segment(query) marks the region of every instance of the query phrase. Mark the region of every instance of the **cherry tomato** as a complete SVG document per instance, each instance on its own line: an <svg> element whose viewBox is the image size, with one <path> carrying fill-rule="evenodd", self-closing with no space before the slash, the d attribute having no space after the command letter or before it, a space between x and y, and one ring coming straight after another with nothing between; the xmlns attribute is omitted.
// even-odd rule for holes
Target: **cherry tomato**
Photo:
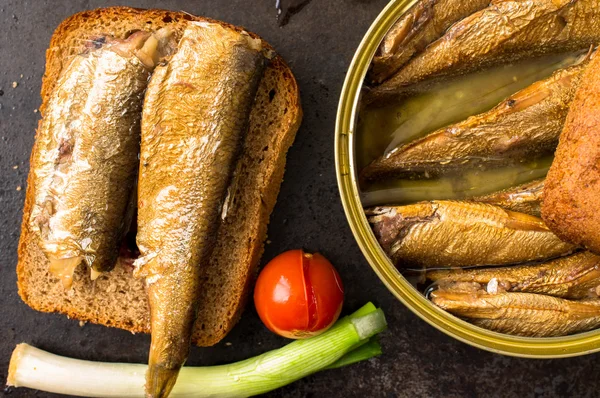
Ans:
<svg viewBox="0 0 600 398"><path fill-rule="evenodd" d="M330 262L319 253L312 254L306 253L301 250L290 250L279 255L269 262L261 272L257 280L254 295L255 306L262 321L271 331L284 337L295 339L305 338L320 334L329 328L338 318L342 308L343 300L343 286L339 275Z"/></svg>

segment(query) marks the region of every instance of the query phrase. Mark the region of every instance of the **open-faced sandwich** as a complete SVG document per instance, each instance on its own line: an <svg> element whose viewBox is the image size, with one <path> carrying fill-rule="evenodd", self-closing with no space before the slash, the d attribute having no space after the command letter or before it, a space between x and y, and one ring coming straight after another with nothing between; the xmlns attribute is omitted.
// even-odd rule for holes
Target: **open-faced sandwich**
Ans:
<svg viewBox="0 0 600 398"><path fill-rule="evenodd" d="M20 295L26 303L37 310L64 313L70 317L139 332L153 332L147 389L150 396L166 396L187 356L190 342L206 346L216 344L232 329L244 307L263 248L269 217L276 201L285 166L286 155L302 119L298 87L287 65L265 41L241 28L180 12L115 7L83 12L69 17L56 29L47 52L40 121L32 156L19 250L18 279Z"/></svg>

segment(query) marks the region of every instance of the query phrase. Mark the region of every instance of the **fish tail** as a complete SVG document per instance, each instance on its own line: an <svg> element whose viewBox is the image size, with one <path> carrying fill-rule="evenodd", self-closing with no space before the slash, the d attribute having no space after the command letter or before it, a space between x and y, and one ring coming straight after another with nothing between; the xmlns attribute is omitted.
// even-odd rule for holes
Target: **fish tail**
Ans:
<svg viewBox="0 0 600 398"><path fill-rule="evenodd" d="M146 397L151 398L164 398L168 397L176 382L180 367L174 369L166 367L167 365L154 356L151 350L146 378Z"/></svg>
<svg viewBox="0 0 600 398"><path fill-rule="evenodd" d="M197 275L189 274L184 270L179 270L175 272L159 274L151 272L146 278L151 314L151 342L146 379L146 397L151 398L167 397L176 382L179 371L186 361L188 356L193 328L196 319L199 284Z"/></svg>
<svg viewBox="0 0 600 398"><path fill-rule="evenodd" d="M163 312L164 306L157 311L152 307L152 335L148 363L148 368L146 376L146 397L151 398L162 398L167 397L175 384L180 370L187 358L190 342L189 336L191 335L189 328L181 329L173 325L173 315Z"/></svg>

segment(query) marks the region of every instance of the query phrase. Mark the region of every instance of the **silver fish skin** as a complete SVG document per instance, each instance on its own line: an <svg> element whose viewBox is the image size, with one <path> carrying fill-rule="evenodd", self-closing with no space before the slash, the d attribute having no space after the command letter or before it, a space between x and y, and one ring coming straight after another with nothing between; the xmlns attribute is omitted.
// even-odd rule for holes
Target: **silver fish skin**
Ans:
<svg viewBox="0 0 600 398"><path fill-rule="evenodd" d="M170 36L170 30L153 33L141 31L133 34L125 40L102 37L91 40L86 51L74 57L60 75L40 123L31 160L32 167L30 181L35 196L29 220L30 229L38 236L42 250L49 259L51 272L60 279L67 288L71 286L74 269L82 262L89 267L93 278L112 269L117 259L120 242L129 225L137 174L142 104L149 77Z"/></svg>

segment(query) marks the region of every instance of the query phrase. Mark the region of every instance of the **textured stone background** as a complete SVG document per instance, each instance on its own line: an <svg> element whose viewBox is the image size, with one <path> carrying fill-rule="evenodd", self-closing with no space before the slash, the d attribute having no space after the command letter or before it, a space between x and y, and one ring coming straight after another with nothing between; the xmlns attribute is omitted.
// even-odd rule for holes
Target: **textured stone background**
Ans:
<svg viewBox="0 0 600 398"><path fill-rule="evenodd" d="M355 309L368 300L374 301L386 311L390 327L381 340L385 353L381 358L340 370L330 371L307 378L276 392L270 396L302 397L441 396L451 397L474 396L564 396L591 397L599 395L600 355L560 360L531 360L510 358L478 350L450 338L421 321L394 298L379 281L362 256L347 226L339 199L334 172L333 145L336 108L346 69L356 48L371 22L386 4L386 0L313 0L281 27L276 22L275 0L117 1L38 1L0 0L0 91L0 204L0 380L5 380L10 353L16 344L24 341L53 352L80 358L108 361L142 362L146 360L149 337L88 324L82 327L60 315L38 313L25 306L17 295L15 270L17 246L28 165L38 114L40 84L44 68L44 53L54 28L66 17L81 10L117 4L151 8L161 7L203 15L244 26L268 40L288 61L300 84L305 114L304 122L289 153L287 172L269 230L272 243L267 246L263 263L282 251L303 244L306 249L322 251L338 267L347 289L346 312ZM224 341L216 347L192 350L189 365L219 364L242 359L282 345L285 341L266 331L250 305L240 323ZM14 397L52 396L29 390L5 391Z"/></svg>

